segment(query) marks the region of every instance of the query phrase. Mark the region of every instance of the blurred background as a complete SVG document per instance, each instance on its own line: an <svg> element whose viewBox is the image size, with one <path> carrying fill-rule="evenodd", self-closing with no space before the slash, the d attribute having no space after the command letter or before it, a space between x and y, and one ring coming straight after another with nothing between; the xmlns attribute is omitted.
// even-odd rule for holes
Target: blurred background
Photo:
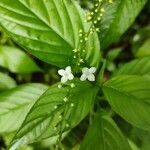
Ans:
<svg viewBox="0 0 150 150"><path fill-rule="evenodd" d="M55 83L59 81L59 77L57 73L58 68L45 63L28 54L9 38L7 34L0 27L0 93L7 89L13 88L17 85L25 83L32 82L44 83L50 85ZM150 1L148 1L144 8L139 15L133 24L128 30L120 39L120 40L110 46L102 52L103 57L107 59L107 67L105 73L105 78L108 79L111 74L119 67L125 63L136 58L147 56L150 56ZM150 133L132 127L126 122L115 114L114 119L119 125L124 134L135 142L140 148L140 150L150 150ZM79 142L83 139L88 125L86 118L83 122L71 132L69 134L63 141L63 145L69 150L77 150ZM53 147L49 145L52 141L52 139L47 139L47 140L21 148L20 150L53 150ZM5 149L10 140L15 133L8 134L0 134L0 150ZM92 0L77 0L84 9L90 9L92 6ZM108 104L103 103L101 104L104 108L108 107ZM1 81L1 78L6 79ZM5 87L3 83L3 82L5 82Z"/></svg>

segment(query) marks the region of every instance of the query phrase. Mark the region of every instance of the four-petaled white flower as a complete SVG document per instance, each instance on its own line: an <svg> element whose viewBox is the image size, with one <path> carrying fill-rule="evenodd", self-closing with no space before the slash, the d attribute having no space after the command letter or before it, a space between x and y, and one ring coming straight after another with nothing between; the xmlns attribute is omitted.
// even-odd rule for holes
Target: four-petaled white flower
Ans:
<svg viewBox="0 0 150 150"><path fill-rule="evenodd" d="M85 81L87 79L90 81L95 81L95 77L94 73L96 72L96 68L94 67L90 67L92 68L83 68L82 70L82 74L80 78L81 81Z"/></svg>
<svg viewBox="0 0 150 150"><path fill-rule="evenodd" d="M65 70L63 69L58 70L58 74L62 76L61 78L61 82L64 83L68 81L69 80L73 80L74 77L72 73L71 68L70 66L66 67Z"/></svg>

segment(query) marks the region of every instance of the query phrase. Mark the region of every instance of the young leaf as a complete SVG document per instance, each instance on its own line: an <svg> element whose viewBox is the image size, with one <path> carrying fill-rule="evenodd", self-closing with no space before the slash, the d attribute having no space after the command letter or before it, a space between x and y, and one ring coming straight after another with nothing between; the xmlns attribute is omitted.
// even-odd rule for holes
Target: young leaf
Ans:
<svg viewBox="0 0 150 150"><path fill-rule="evenodd" d="M105 7L105 13L104 13L102 21L100 25L101 27L101 31L99 35L101 43L101 48L104 49L109 46L112 42L116 42L119 38L129 27L133 22L143 7L147 1L148 0L135 0L134 2L131 0L114 0L112 4L108 4L108 1L107 4Z"/></svg>
<svg viewBox="0 0 150 150"><path fill-rule="evenodd" d="M134 125L140 128L150 131L150 116L149 118L150 110L150 78L146 77L136 76L130 76L124 75L126 76L119 76L115 77L108 81L103 85L103 90L106 97L108 101L112 107L114 111L124 118L125 120Z"/></svg>
<svg viewBox="0 0 150 150"><path fill-rule="evenodd" d="M73 66L75 62L73 58L74 55L73 50L78 47L79 41L79 29L86 30L87 26L87 23L83 23L85 19L82 15L82 10L71 0L15 0L15 3L12 3L12 0L0 0L0 23L12 38L29 52L30 52L37 57L46 62L58 66L58 67ZM93 34L87 43L86 53L83 54L87 64L93 66L97 66L99 61L100 54L99 53L99 42L97 34Z"/></svg>
<svg viewBox="0 0 150 150"><path fill-rule="evenodd" d="M150 56L150 38L148 39L147 39L143 45L139 48L135 54L136 57L143 57Z"/></svg>
<svg viewBox="0 0 150 150"><path fill-rule="evenodd" d="M7 91L0 94L0 133L12 132L13 131L18 130L18 129L22 123L26 116L28 112L35 102L45 91L48 87L44 85L40 84L37 84L33 83L35 84L30 84L22 85Z"/></svg>
<svg viewBox="0 0 150 150"><path fill-rule="evenodd" d="M49 88L38 100L32 108L28 114L25 120L20 129L17 133L12 143L12 149L19 146L19 145L31 143L40 140L53 136L57 135L61 133L69 130L74 127L86 116L89 111L95 97L96 91L97 93L97 88L93 87L89 82L83 82L77 79L73 81L76 87L72 88L71 89L70 84L66 86L59 89L57 84Z"/></svg>
<svg viewBox="0 0 150 150"><path fill-rule="evenodd" d="M134 142L128 139L128 141L132 150L142 150L140 149L139 148L135 143L132 143Z"/></svg>
<svg viewBox="0 0 150 150"><path fill-rule="evenodd" d="M146 76L150 76L150 57L143 57L145 58L140 58L132 61L124 65L119 69L115 72L113 76L122 75L133 75Z"/></svg>
<svg viewBox="0 0 150 150"><path fill-rule="evenodd" d="M14 73L18 73L25 74L35 72L37 71L41 71L41 69L33 62L31 58L27 56L24 52L17 48L8 46L0 46L0 66L7 68L9 70Z"/></svg>
<svg viewBox="0 0 150 150"><path fill-rule="evenodd" d="M116 49L112 49L108 52L107 56L107 60L111 62L115 60L119 55L120 54L122 49L120 48L114 48Z"/></svg>
<svg viewBox="0 0 150 150"><path fill-rule="evenodd" d="M126 139L123 135L120 130L112 119L107 113L103 112L99 112L97 113L92 125L90 126L84 139L82 144L81 145L80 150L131 150L128 143Z"/></svg>
<svg viewBox="0 0 150 150"><path fill-rule="evenodd" d="M10 77L9 76L5 74L0 72L0 91L2 91L8 89L13 88L17 85L16 84L15 80Z"/></svg>

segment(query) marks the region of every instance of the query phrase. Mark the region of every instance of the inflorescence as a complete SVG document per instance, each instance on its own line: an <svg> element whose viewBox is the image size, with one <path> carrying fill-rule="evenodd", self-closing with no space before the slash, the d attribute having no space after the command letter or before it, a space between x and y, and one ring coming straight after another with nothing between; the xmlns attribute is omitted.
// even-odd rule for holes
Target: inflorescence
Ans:
<svg viewBox="0 0 150 150"><path fill-rule="evenodd" d="M100 32L100 30L99 25L102 19L102 17L105 12L105 10L103 6L105 3L107 1L110 3L114 3L113 2L112 0L96 0L94 6L94 7L91 11L86 14L86 18L85 22L90 22L91 24L91 25L88 31L86 32L82 29L79 30L79 42L77 48L73 50L74 55L73 57L75 60L77 66L80 66L85 63L85 61L83 57L86 51L86 46L87 42L89 39L90 35L94 34L96 32Z"/></svg>
<svg viewBox="0 0 150 150"><path fill-rule="evenodd" d="M86 14L86 22L91 22L91 24L88 31L86 32L82 29L79 30L79 42L77 48L73 50L74 55L73 57L75 60L77 66L80 67L82 67L80 66L86 62L83 57L84 53L85 55L87 42L89 39L90 35L94 34L96 32L100 32L100 28L98 27L103 15L105 12L105 10L103 6L105 4L103 3L107 1L110 3L114 2L111 0L96 0L94 6L94 7L91 11ZM73 74L70 66L69 66L64 69L62 69L58 70L58 73L61 77L61 84L58 85L59 90L60 89L64 86L68 86L68 91L65 97L62 98L64 105L69 105L71 108L75 106L75 104L70 100L71 94L71 89L75 88L77 86L73 83L68 84L64 84L69 80L73 80L74 79L74 75ZM94 67L89 68L85 67L83 67L82 70L82 74L80 78L81 81L83 81L87 80L92 82L95 81L95 76L96 68ZM56 131L59 131L59 137L57 142L58 146L60 141L61 141L62 135L62 128L64 121L65 121L65 128L69 128L70 126L70 124L69 123L64 120L63 116L65 116L65 111L64 111L58 116L60 129L57 128L59 127L54 127L55 132ZM58 109L58 105L54 105L54 110Z"/></svg>

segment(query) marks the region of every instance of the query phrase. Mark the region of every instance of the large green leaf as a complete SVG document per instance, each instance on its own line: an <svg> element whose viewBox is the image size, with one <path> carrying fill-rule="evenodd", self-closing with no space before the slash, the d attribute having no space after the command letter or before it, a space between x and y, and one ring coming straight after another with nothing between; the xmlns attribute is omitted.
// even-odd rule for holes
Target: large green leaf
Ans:
<svg viewBox="0 0 150 150"><path fill-rule="evenodd" d="M17 48L8 46L0 46L0 66L7 68L9 70L14 73L30 73L38 71L41 71L41 69L33 62L31 58L24 53L24 52Z"/></svg>
<svg viewBox="0 0 150 150"><path fill-rule="evenodd" d="M28 84L20 86L17 87L7 91L0 94L0 133L12 132L13 131L18 130L18 129L22 123L26 116L28 112L35 102L45 91L48 87L44 85L40 84L35 84Z"/></svg>
<svg viewBox="0 0 150 150"><path fill-rule="evenodd" d="M12 149L13 149L19 145L27 144L53 136L60 134L60 130L61 128L61 132L67 131L76 126L88 113L93 103L94 98L97 91L97 88L96 88L88 82L83 82L77 79L74 80L75 88L70 88L69 82L67 86L66 86L60 89L59 89L57 84L49 88L39 99L32 108L29 113L17 134L16 135L12 143ZM68 101L65 102L63 98L67 97Z"/></svg>
<svg viewBox="0 0 150 150"><path fill-rule="evenodd" d="M80 150L131 150L128 143L126 139L123 135L120 130L115 123L111 118L109 115L104 112L98 112L97 115L94 120L92 125L90 126L84 139L82 144L81 145Z"/></svg>
<svg viewBox="0 0 150 150"><path fill-rule="evenodd" d="M78 47L79 41L79 29L86 30L87 24L83 23L85 18L82 15L82 10L75 4L74 4L72 0L15 0L15 3L12 3L12 0L0 0L0 23L3 27L13 39L28 51L34 55L42 60L46 61L48 63L56 65L60 67L71 66L76 62L72 60L74 55L73 50ZM99 53L99 43L97 34L92 34L87 44L86 52L83 57L88 65L97 66L99 61L100 54Z"/></svg>
<svg viewBox="0 0 150 150"><path fill-rule="evenodd" d="M130 76L124 75L126 76L119 76L115 77L108 81L103 85L103 90L106 97L108 101L112 107L114 111L115 111L127 121L136 126L140 128L145 129L150 131L150 116L149 118L150 110L150 79L149 77L139 76Z"/></svg>
<svg viewBox="0 0 150 150"><path fill-rule="evenodd" d="M150 57L143 57L145 58L140 58L132 61L120 67L120 69L119 69L115 72L113 76L120 75L133 75L146 76L150 76Z"/></svg>
<svg viewBox="0 0 150 150"><path fill-rule="evenodd" d="M10 77L9 76L5 74L0 72L0 91L1 91L12 88L16 86L16 84L15 80Z"/></svg>
<svg viewBox="0 0 150 150"><path fill-rule="evenodd" d="M117 41L122 34L128 29L135 19L147 1L148 0L114 0L112 4L108 4L108 0L107 3L107 5L105 7L105 13L104 13L102 21L100 25L101 31L99 35L100 36L101 44L101 48L103 49L107 47L113 42Z"/></svg>

